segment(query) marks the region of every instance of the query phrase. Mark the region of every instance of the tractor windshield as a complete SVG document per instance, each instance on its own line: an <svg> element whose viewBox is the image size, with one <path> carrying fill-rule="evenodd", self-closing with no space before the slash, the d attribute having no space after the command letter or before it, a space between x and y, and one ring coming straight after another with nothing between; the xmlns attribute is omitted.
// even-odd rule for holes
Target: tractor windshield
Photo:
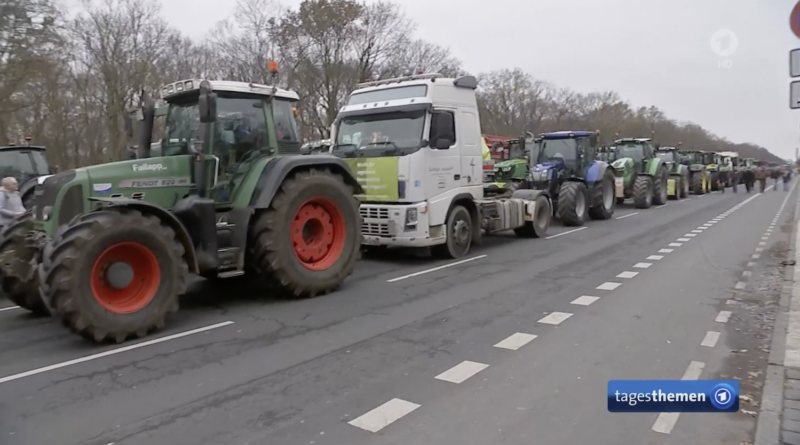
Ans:
<svg viewBox="0 0 800 445"><path fill-rule="evenodd" d="M565 165L569 164L573 164L577 162L577 143L575 139L545 139L540 142L539 149L540 151L539 162L550 161L562 161Z"/></svg>
<svg viewBox="0 0 800 445"><path fill-rule="evenodd" d="M416 110L362 115L345 117L340 120L336 134L336 140L333 152L360 152L364 155L373 156L398 156L400 151L407 155L410 151L415 151L421 147L426 114L427 110Z"/></svg>
<svg viewBox="0 0 800 445"><path fill-rule="evenodd" d="M677 162L677 157L675 152L669 151L659 151L656 156L666 162Z"/></svg>
<svg viewBox="0 0 800 445"><path fill-rule="evenodd" d="M14 177L21 184L34 177L50 174L49 168L43 152L36 150L13 149L0 151L0 172L2 172L2 177Z"/></svg>
<svg viewBox="0 0 800 445"><path fill-rule="evenodd" d="M635 163L641 162L644 158L644 146L641 144L624 144L616 147L616 159L627 158L631 158Z"/></svg>

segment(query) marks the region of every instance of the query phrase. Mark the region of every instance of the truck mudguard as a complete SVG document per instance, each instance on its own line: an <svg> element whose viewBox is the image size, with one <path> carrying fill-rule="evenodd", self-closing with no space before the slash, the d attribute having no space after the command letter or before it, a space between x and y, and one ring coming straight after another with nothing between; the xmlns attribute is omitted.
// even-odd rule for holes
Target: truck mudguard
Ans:
<svg viewBox="0 0 800 445"><path fill-rule="evenodd" d="M132 208L146 214L151 214L156 216L170 226L175 232L176 236L183 246L185 250L189 272L194 273L198 273L197 257L193 242L186 228L181 221L170 212L159 206L154 205L144 201L128 198L106 198L90 197L89 201L98 201L106 203L111 207L127 207Z"/></svg>
<svg viewBox="0 0 800 445"><path fill-rule="evenodd" d="M271 202L284 180L292 171L306 167L326 167L343 176L345 182L354 189L354 194L360 194L364 192L361 186L357 181L351 170L345 161L338 157L330 155L315 155L311 156L297 155L277 157L266 165L257 183L249 204L256 209L265 209L269 207Z"/></svg>

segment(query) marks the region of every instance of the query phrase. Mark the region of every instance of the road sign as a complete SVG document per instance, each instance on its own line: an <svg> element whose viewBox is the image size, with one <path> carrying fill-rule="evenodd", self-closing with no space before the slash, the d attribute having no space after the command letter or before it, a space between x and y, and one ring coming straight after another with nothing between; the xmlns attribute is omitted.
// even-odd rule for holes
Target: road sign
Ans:
<svg viewBox="0 0 800 445"><path fill-rule="evenodd" d="M800 81L793 81L790 85L790 109L800 109Z"/></svg>
<svg viewBox="0 0 800 445"><path fill-rule="evenodd" d="M790 76L793 78L800 77L800 48L796 49L790 50Z"/></svg>
<svg viewBox="0 0 800 445"><path fill-rule="evenodd" d="M790 26L793 33L800 39L800 2L799 0L792 10L790 17Z"/></svg>

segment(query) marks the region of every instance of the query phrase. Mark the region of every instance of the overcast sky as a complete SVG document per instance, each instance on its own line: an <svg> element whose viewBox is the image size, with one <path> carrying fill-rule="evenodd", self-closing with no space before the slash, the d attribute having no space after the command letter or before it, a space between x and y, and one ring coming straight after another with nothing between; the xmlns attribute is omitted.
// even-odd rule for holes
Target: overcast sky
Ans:
<svg viewBox="0 0 800 445"><path fill-rule="evenodd" d="M656 105L674 119L694 121L713 132L737 142L754 142L785 158L794 158L795 147L800 146L800 110L793 111L788 108L788 50L800 46L800 40L790 32L789 16L795 0L490 0L402 0L406 14L418 23L417 36L449 48L472 73L519 66L534 76L580 91L614 90L634 105ZM193 38L201 39L217 20L232 13L236 0L163 0L163 14L172 24ZM712 49L712 36L719 30L731 30L739 41L732 55L721 56ZM300 0L284 0L284 5L296 7Z"/></svg>

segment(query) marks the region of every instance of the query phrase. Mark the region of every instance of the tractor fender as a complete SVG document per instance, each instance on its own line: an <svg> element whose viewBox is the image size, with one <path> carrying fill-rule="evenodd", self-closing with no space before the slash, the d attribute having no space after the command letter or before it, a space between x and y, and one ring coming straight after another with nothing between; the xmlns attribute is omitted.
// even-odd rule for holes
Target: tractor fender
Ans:
<svg viewBox="0 0 800 445"><path fill-rule="evenodd" d="M601 161L594 161L587 170L586 181L588 184L592 184L596 183L602 179L609 168L614 172L614 169L608 163Z"/></svg>
<svg viewBox="0 0 800 445"><path fill-rule="evenodd" d="M664 164L663 160L659 158L654 158L648 161L646 171L648 175L656 177L660 172Z"/></svg>
<svg viewBox="0 0 800 445"><path fill-rule="evenodd" d="M277 157L266 165L260 176L250 201L250 205L256 209L265 209L269 207L273 198L286 178L295 171L307 169L311 167L325 167L330 169L335 173L342 175L346 184L352 187L355 195L364 193L363 189L356 179L347 163L337 156L320 154L321 155L308 156L298 155Z"/></svg>
<svg viewBox="0 0 800 445"><path fill-rule="evenodd" d="M146 202L129 198L106 198L90 197L89 201L98 201L106 203L111 207L129 207L145 214L154 215L160 219L174 230L177 238L184 247L188 267L190 273L198 273L197 253L195 250L193 241L190 236L188 231L184 225L175 215L163 208Z"/></svg>
<svg viewBox="0 0 800 445"><path fill-rule="evenodd" d="M452 199L445 215L445 221L446 221L452 210L456 205L460 205L466 208L469 213L472 220L472 244L477 245L481 243L481 216L475 203L472 195L467 193L461 193L456 195Z"/></svg>

